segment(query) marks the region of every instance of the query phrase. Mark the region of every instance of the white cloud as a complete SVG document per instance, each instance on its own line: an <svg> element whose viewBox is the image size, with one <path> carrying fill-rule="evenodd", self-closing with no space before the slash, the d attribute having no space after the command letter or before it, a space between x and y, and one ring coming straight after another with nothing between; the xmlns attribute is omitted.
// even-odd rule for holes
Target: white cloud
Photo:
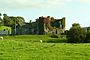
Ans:
<svg viewBox="0 0 90 60"><path fill-rule="evenodd" d="M4 0L0 0L0 8L5 9L15 9L28 8L44 8L57 7L61 7L68 3L78 2L83 3L90 3L90 0L6 0L8 1Z"/></svg>
<svg viewBox="0 0 90 60"><path fill-rule="evenodd" d="M44 8L56 6L61 6L65 4L67 2L72 0L44 0L46 1L42 0L6 0L8 1L4 0L0 0L0 8L26 8L24 7L28 8L32 7L33 8Z"/></svg>
<svg viewBox="0 0 90 60"><path fill-rule="evenodd" d="M80 0L80 2L85 3L90 3L90 0Z"/></svg>

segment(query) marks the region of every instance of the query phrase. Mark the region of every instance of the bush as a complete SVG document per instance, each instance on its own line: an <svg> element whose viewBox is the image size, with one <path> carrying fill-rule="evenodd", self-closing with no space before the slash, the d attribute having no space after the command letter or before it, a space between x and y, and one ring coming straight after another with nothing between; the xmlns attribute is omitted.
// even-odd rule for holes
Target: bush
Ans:
<svg viewBox="0 0 90 60"><path fill-rule="evenodd" d="M67 39L65 38L52 38L54 39L49 39L45 42L50 43L67 43Z"/></svg>
<svg viewBox="0 0 90 60"><path fill-rule="evenodd" d="M84 42L86 43L90 43L90 32L86 34L86 38Z"/></svg>
<svg viewBox="0 0 90 60"><path fill-rule="evenodd" d="M73 24L71 28L67 34L68 42L71 43L83 43L85 40L86 36L85 31L79 26L81 25L74 23L76 24Z"/></svg>
<svg viewBox="0 0 90 60"><path fill-rule="evenodd" d="M50 35L51 38L59 38L58 35L54 34Z"/></svg>

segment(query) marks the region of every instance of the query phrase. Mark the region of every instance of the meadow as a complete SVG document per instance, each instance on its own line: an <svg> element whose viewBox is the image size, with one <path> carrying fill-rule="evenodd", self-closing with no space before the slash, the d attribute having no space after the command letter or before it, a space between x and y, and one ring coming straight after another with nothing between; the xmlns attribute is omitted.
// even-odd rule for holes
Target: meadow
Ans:
<svg viewBox="0 0 90 60"><path fill-rule="evenodd" d="M51 36L45 35L21 35L21 36L19 35L17 36L4 36L4 40L0 40L0 60L90 60L90 43L84 43L76 44L66 43L66 39L54 38L49 37ZM43 40L43 43L40 43L40 40ZM59 42L54 42L57 41ZM62 41L63 40L65 41Z"/></svg>

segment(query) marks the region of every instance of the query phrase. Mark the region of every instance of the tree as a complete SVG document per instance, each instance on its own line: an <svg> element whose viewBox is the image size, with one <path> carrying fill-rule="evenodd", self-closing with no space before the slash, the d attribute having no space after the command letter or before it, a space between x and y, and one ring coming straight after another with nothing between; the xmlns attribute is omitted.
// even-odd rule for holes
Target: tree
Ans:
<svg viewBox="0 0 90 60"><path fill-rule="evenodd" d="M0 27L2 24L2 17L1 19L2 14L0 12Z"/></svg>
<svg viewBox="0 0 90 60"><path fill-rule="evenodd" d="M73 23L75 24L72 24L72 26L69 31L67 35L68 41L70 43L81 43L85 41L86 36L85 31L79 26L81 25L77 23Z"/></svg>
<svg viewBox="0 0 90 60"><path fill-rule="evenodd" d="M1 12L0 15L1 16L2 16Z"/></svg>
<svg viewBox="0 0 90 60"><path fill-rule="evenodd" d="M17 16L18 17L10 16L12 17L8 17L14 22L12 26L12 30L14 34L17 34L18 31L21 32L21 27L22 29L21 25L22 27L25 23L25 21L23 17Z"/></svg>
<svg viewBox="0 0 90 60"><path fill-rule="evenodd" d="M23 26L25 23L25 19L22 17L18 16L17 18L16 16L16 24L19 26Z"/></svg>
<svg viewBox="0 0 90 60"><path fill-rule="evenodd" d="M90 27L88 27L87 30L86 38L85 42L88 43L90 42Z"/></svg>
<svg viewBox="0 0 90 60"><path fill-rule="evenodd" d="M4 18L3 16L4 25L7 26L12 27L14 23L14 21L8 16L6 15L8 14L3 14Z"/></svg>

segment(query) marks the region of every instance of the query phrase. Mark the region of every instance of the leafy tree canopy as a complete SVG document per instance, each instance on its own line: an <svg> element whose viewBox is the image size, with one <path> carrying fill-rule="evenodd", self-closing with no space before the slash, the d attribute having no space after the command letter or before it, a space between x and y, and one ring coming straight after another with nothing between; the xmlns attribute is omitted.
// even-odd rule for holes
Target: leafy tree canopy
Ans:
<svg viewBox="0 0 90 60"><path fill-rule="evenodd" d="M72 26L69 31L67 35L68 39L68 42L73 43L80 43L84 42L84 41L86 37L85 31L81 28L80 24L76 23L72 24Z"/></svg>

